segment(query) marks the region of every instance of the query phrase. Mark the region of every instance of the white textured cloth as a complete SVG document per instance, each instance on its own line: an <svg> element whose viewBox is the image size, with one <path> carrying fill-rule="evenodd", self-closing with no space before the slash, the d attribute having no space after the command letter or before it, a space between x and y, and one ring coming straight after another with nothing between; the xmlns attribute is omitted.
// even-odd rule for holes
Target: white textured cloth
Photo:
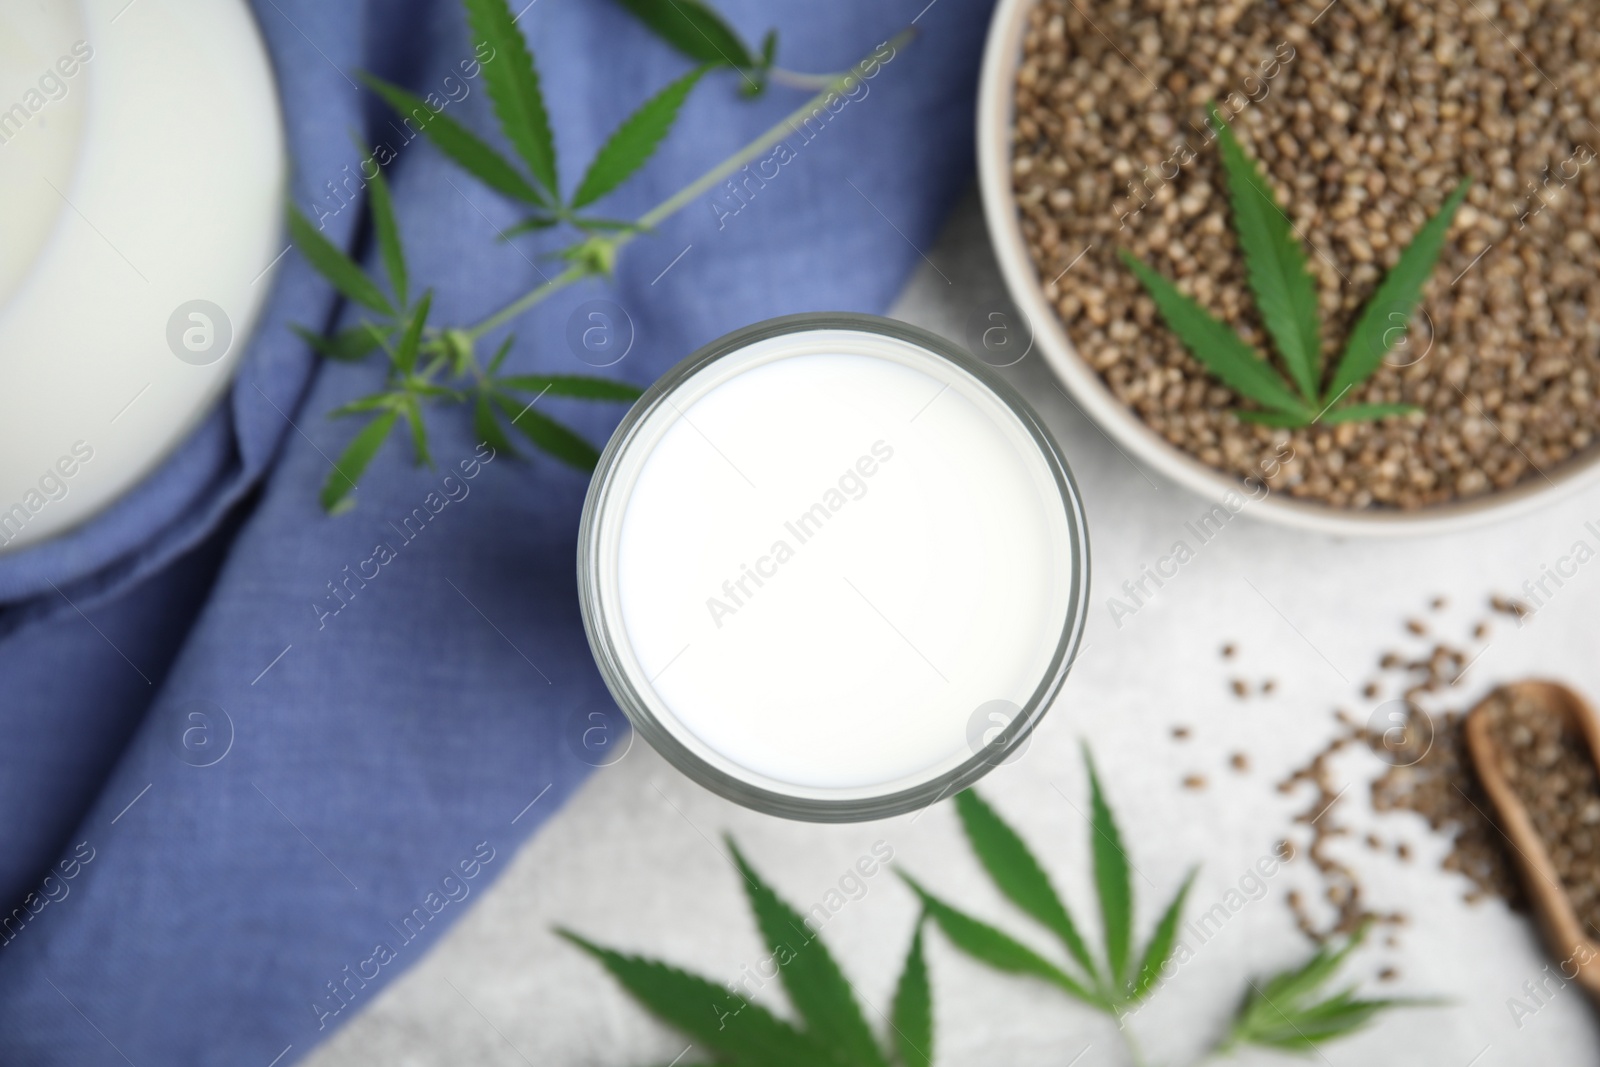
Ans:
<svg viewBox="0 0 1600 1067"><path fill-rule="evenodd" d="M1062 395L1037 352L1006 371L1056 432L1080 483L1089 517L1094 591L1085 651L1023 758L986 778L981 790L1035 847L1084 926L1098 928L1088 869L1087 788L1076 742L1091 742L1134 865L1138 936L1143 939L1190 864L1201 863L1188 915L1210 910L1287 833L1310 792L1281 795L1273 785L1333 735L1335 706L1365 718L1378 702L1360 696L1384 650L1420 651L1428 640L1404 633L1403 619L1425 618L1440 638L1466 648L1491 592L1515 592L1583 539L1600 548L1584 523L1600 519L1600 493L1592 491L1516 521L1453 537L1381 542L1339 541L1237 518L1134 615L1115 625L1106 598L1162 555L1209 504L1135 466ZM687 1043L641 1011L594 962L551 934L559 923L607 945L660 958L728 983L766 957L720 840L731 831L758 869L803 911L822 899L875 844L946 897L1050 952L1049 936L998 898L967 849L949 805L875 824L816 827L749 813L694 786L638 741L622 761L601 770L522 852L443 942L306 1063L337 1065L641 1065L673 1061ZM1378 764L1353 752L1334 765L1351 783L1338 815L1360 829L1332 847L1360 868L1371 907L1410 914L1394 948L1378 933L1348 969L1369 991L1448 997L1448 1006L1389 1013L1360 1037L1328 1044L1312 1063L1452 1067L1593 1062L1600 1034L1577 986L1529 998L1548 961L1530 923L1494 901L1465 904L1466 881L1437 867L1447 847L1412 814L1372 816L1365 786ZM939 1067L1125 1064L1127 1056L1109 1022L1035 982L997 976L929 934ZM1292 885L1319 892L1303 858L1268 879L1266 895L1237 909L1131 1023L1151 1063L1190 1063L1221 1032L1248 978L1302 959L1310 952L1282 899ZM1499 681L1540 674L1599 696L1600 565L1583 566L1523 628L1501 616L1462 684L1461 705ZM973 313L1000 306L1002 290L974 197L968 199L895 309L896 316L960 339ZM881 1031L916 910L910 894L891 872L878 873L821 930ZM1386 840L1410 842L1411 863L1369 852L1359 840L1369 825ZM1229 689L1232 677L1277 681L1274 694L1239 700ZM781 1013L789 1010L774 980L757 997ZM1516 1020L1507 1002L1515 996L1535 1012ZM1247 774L1229 767L1231 753L1249 755ZM1252 1051L1235 1062L1289 1062ZM1204 791L1181 786L1190 773L1207 778ZM1193 729L1187 743L1170 739L1173 724ZM1371 980L1386 965L1400 972L1392 983ZM1219 658L1223 642L1238 644L1236 659Z"/></svg>

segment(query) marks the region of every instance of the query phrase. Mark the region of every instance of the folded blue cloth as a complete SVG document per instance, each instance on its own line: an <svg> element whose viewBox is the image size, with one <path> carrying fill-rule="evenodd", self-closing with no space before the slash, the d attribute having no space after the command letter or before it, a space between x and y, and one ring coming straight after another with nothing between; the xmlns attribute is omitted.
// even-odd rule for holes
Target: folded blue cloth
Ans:
<svg viewBox="0 0 1600 1067"><path fill-rule="evenodd" d="M575 596L575 534L587 479L541 454L521 461L480 448L461 409L430 412L437 469L414 467L408 444L390 443L364 478L355 511L330 519L317 508L316 490L355 426L326 412L380 385L377 366L316 363L286 325L348 321L347 309L297 255L290 255L228 399L168 464L101 518L54 542L0 559L0 797L8 812L0 874L0 1062L7 1064L291 1064L354 1014L457 919L591 768L576 741L597 709L619 723L586 649ZM979 0L892 3L718 1L748 40L778 27L782 65L814 71L842 70L915 18L920 33L770 179L697 202L625 252L614 283L582 283L516 321L513 366L525 372L590 373L566 341L568 320L585 300L608 299L625 308L636 335L627 357L604 372L643 387L700 344L760 318L815 309L884 310L970 177L972 99L987 7ZM427 94L474 52L454 0L342 3L264 0L255 9L279 78L294 166L293 197L307 212L358 158L349 132L397 140L386 113L346 78L365 68ZM435 323L472 322L537 284L551 235L494 240L520 213L417 139L389 169L416 282L435 288ZM610 3L531 4L520 21L540 64L568 187L606 134L641 101L690 65ZM740 98L732 73L708 77L655 158L604 210L627 217L663 199L798 105L805 94L776 86L754 103ZM622 415L619 406L540 401L598 445ZM499 142L482 81L470 81L451 114ZM358 211L342 210L326 223L331 238L364 255Z"/></svg>

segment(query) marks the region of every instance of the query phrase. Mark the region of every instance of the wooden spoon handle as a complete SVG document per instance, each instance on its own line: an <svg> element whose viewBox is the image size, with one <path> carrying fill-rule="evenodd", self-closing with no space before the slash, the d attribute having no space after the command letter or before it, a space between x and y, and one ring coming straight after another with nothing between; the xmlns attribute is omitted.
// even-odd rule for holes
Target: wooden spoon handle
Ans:
<svg viewBox="0 0 1600 1067"><path fill-rule="evenodd" d="M1564 980L1577 981L1600 1005L1600 943L1587 935L1528 809L1502 769L1504 753L1491 728L1489 709L1495 702L1530 701L1578 732L1585 740L1590 757L1600 768L1600 721L1586 701L1565 686L1545 681L1525 681L1498 688L1472 709L1464 722L1465 738L1471 759L1495 812L1499 826L1510 847L1534 913Z"/></svg>

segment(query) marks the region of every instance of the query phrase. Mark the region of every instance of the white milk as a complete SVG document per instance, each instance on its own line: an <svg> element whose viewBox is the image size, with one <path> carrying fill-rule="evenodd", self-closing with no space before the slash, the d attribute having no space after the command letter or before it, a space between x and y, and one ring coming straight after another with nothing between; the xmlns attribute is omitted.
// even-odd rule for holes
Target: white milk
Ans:
<svg viewBox="0 0 1600 1067"><path fill-rule="evenodd" d="M42 540L85 520L151 471L201 419L231 376L272 280L268 268L288 245L281 233L286 163L275 85L252 16L242 0L0 0L0 252L0 553ZM220 311L190 318L195 300Z"/></svg>
<svg viewBox="0 0 1600 1067"><path fill-rule="evenodd" d="M600 521L600 580L624 670L663 727L704 761L736 779L782 793L824 797L880 795L923 783L968 761L1006 720L990 712L1026 706L1047 675L1070 624L1077 561L1061 487L1038 444L1012 409L970 373L906 340L862 331L825 329L768 338L708 365L680 384L643 424L619 460L613 493Z"/></svg>

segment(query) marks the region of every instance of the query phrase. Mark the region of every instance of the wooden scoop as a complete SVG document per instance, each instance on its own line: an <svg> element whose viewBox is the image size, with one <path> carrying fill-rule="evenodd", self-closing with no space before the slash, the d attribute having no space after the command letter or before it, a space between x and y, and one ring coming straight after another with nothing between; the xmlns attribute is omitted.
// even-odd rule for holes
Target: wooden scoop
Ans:
<svg viewBox="0 0 1600 1067"><path fill-rule="evenodd" d="M1464 725L1467 748L1480 779L1498 817L1500 828L1511 844L1524 887L1550 950L1555 954L1563 978L1579 982L1596 1001L1600 1001L1600 943L1589 936L1578 917L1529 812L1503 772L1501 763L1502 749L1493 735L1485 706L1497 698L1530 702L1550 716L1560 716L1566 725L1585 741L1591 758L1600 762L1600 719L1585 700L1566 686L1548 681L1523 681L1500 687L1470 712Z"/></svg>

